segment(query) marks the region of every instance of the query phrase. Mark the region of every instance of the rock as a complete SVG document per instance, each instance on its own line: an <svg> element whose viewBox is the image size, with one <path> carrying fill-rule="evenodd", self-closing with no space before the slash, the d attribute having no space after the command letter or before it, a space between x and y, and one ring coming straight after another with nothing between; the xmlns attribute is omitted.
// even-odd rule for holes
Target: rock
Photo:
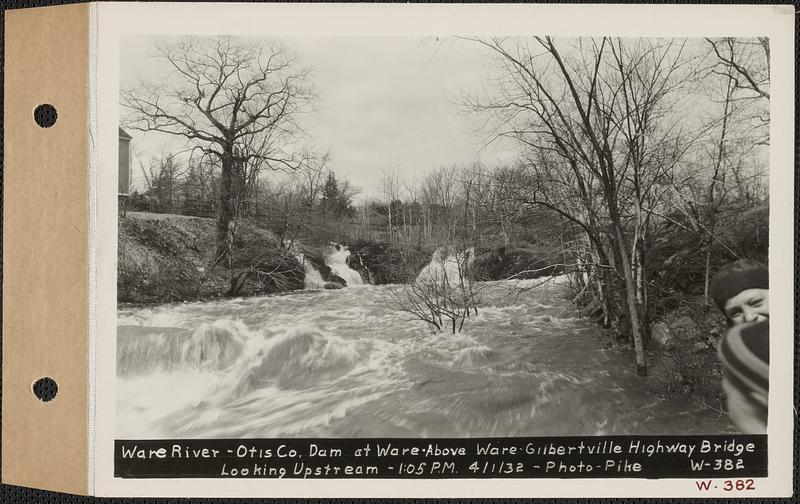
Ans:
<svg viewBox="0 0 800 504"><path fill-rule="evenodd" d="M559 266L551 265L545 258L549 255L549 251L543 248L509 247L503 246L491 249L480 249L476 251L473 267L473 274L477 280L499 280L508 278L529 279L555 275L562 272Z"/></svg>
<svg viewBox="0 0 800 504"><path fill-rule="evenodd" d="M411 246L407 247L392 243L380 242L355 243L350 247L351 255L349 263L350 268L358 272L365 281L376 285L398 283L405 283L416 277L417 273L429 262L433 250L426 247Z"/></svg>
<svg viewBox="0 0 800 504"><path fill-rule="evenodd" d="M326 265L322 253L318 251L312 251L306 250L304 253L304 259L312 265L320 274L325 281L336 281L331 278L332 273L330 267Z"/></svg>
<svg viewBox="0 0 800 504"><path fill-rule="evenodd" d="M370 270L365 264L360 252L355 252L351 252L351 255L347 259L347 265L355 271L357 271L364 281L368 284L373 285L376 283Z"/></svg>
<svg viewBox="0 0 800 504"><path fill-rule="evenodd" d="M345 286L336 282L325 282L324 287L327 290L334 290L341 289Z"/></svg>
<svg viewBox="0 0 800 504"><path fill-rule="evenodd" d="M675 346L679 343L693 347L699 336L699 328L696 322L687 315L676 315L672 316L667 316L665 320L654 323L651 328L651 341L663 347L668 347Z"/></svg>
<svg viewBox="0 0 800 504"><path fill-rule="evenodd" d="M347 287L347 282L343 279L337 275L330 273L329 277L325 279L329 282L331 282L339 284L343 287ZM336 287L339 288L341 287Z"/></svg>
<svg viewBox="0 0 800 504"><path fill-rule="evenodd" d="M684 340L691 339L697 336L698 328L697 323L689 317L685 315L676 318L669 323L669 327L670 331L676 338Z"/></svg>
<svg viewBox="0 0 800 504"><path fill-rule="evenodd" d="M663 322L657 322L652 325L651 330L651 341L663 347L669 346L673 341L673 337L668 326Z"/></svg>

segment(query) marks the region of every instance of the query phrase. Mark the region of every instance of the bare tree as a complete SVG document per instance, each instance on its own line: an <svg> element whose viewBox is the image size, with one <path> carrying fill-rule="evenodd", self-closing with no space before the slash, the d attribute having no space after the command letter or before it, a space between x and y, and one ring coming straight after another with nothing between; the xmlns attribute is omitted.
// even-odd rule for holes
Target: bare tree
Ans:
<svg viewBox="0 0 800 504"><path fill-rule="evenodd" d="M745 39L729 37L719 39L705 38L716 58L718 63L726 74L731 76L734 89L748 91L752 96L762 98L768 101L770 97L769 89L770 79L770 54L769 39L765 37L759 37L755 39Z"/></svg>
<svg viewBox="0 0 800 504"><path fill-rule="evenodd" d="M381 183L382 192L388 207L388 236L392 238L394 226L398 218L393 212L393 203L399 199L401 185L402 185L400 176L396 168L387 167L382 170Z"/></svg>
<svg viewBox="0 0 800 504"><path fill-rule="evenodd" d="M175 153L162 152L158 158L151 158L146 168L141 159L136 159L147 186L145 191L152 205L154 203L158 212L171 212L178 204L182 179L188 171L187 167L181 165Z"/></svg>
<svg viewBox="0 0 800 504"><path fill-rule="evenodd" d="M709 281L713 266L712 259L718 249L728 256L742 257L718 236L720 220L726 210L733 206L739 208L758 205L763 196L764 174L758 161L763 158L768 144L769 68L769 47L767 39L726 39L706 39L710 48L712 63L710 67L700 69L698 74L702 81L712 112L703 130L708 133L697 145L691 161L681 175L682 184L674 186L673 204L689 227L697 236L705 259L704 292L705 302L709 301Z"/></svg>
<svg viewBox="0 0 800 504"><path fill-rule="evenodd" d="M770 60L770 43L767 37L749 38L726 37L728 38L706 38L710 53L711 64L703 75L710 81L714 81L716 77L730 83L730 107L737 117L733 117L731 122L740 124L748 129L748 143L752 146L765 145L769 143Z"/></svg>
<svg viewBox="0 0 800 504"><path fill-rule="evenodd" d="M355 198L361 191L358 187L354 186L348 178L344 177L338 179L338 200L339 198L338 207L349 214L351 213L353 204Z"/></svg>
<svg viewBox="0 0 800 504"><path fill-rule="evenodd" d="M494 121L490 128L491 138L511 138L528 154L533 173L528 189L518 195L527 203L546 207L573 223L585 233L590 250L603 273L586 278L603 278L604 292L619 293L623 316L634 344L638 373L647 374L643 337L647 328L642 316L646 285L642 277L641 250L650 216L648 205L657 200L677 161L682 154L680 139L686 138L670 113L690 67L683 53L685 42L668 40L579 39L565 52L551 37L534 37L530 39L472 39L490 50L503 73L494 94L482 99L471 98L466 104L473 110L493 113Z"/></svg>
<svg viewBox="0 0 800 504"><path fill-rule="evenodd" d="M306 207L310 209L314 207L321 196L322 190L324 183L323 177L330 159L330 152L326 152L320 155L307 154L308 161L300 167L294 175L296 181L301 190Z"/></svg>
<svg viewBox="0 0 800 504"><path fill-rule="evenodd" d="M305 197L301 188L296 185L293 180L282 180L264 187L263 199L268 206L270 227L276 234L281 244L287 248L291 248L291 244L305 231L310 220L309 209L305 204Z"/></svg>
<svg viewBox="0 0 800 504"><path fill-rule="evenodd" d="M155 82L142 82L139 86L121 91L121 104L128 112L127 127L145 132L154 131L187 139L204 153L217 159L221 166L220 190L217 223L217 262L229 253L233 237L233 227L236 215L236 199L234 187L234 169L255 158L274 168L296 169L302 160L281 148L302 133L296 118L310 103L313 97L308 78L309 71L301 67L296 57L287 49L274 43L223 36L213 37L187 37L177 40L165 39L155 45L155 56L165 62L171 73ZM257 138L269 148L245 149Z"/></svg>

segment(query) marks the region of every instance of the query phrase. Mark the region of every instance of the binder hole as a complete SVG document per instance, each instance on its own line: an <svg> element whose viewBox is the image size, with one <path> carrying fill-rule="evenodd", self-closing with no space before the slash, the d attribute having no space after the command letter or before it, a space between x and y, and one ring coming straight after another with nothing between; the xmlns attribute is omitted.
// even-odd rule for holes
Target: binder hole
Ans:
<svg viewBox="0 0 800 504"><path fill-rule="evenodd" d="M54 399L58 392L58 387L56 381L49 377L44 377L37 380L33 385L33 392L36 397L43 402L48 402Z"/></svg>
<svg viewBox="0 0 800 504"><path fill-rule="evenodd" d="M43 128L48 128L54 125L58 116L56 108L50 104L39 104L34 111L34 119L37 125Z"/></svg>

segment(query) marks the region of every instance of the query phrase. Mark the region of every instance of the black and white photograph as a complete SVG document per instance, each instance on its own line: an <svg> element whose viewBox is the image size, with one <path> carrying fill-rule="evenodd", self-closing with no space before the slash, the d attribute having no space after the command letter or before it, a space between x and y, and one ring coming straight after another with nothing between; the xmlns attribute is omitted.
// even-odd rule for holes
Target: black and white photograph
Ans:
<svg viewBox="0 0 800 504"><path fill-rule="evenodd" d="M707 37L673 38L515 36L307 37L149 34L120 37L119 152L115 437L122 439L331 438L447 438L573 436L766 434L769 366L769 167L770 41L767 37Z"/></svg>

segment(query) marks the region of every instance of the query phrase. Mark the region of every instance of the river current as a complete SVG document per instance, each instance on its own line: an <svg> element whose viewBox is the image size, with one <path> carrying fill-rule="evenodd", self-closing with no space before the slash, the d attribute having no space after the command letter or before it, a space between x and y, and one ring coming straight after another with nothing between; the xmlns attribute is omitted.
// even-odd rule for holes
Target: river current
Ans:
<svg viewBox="0 0 800 504"><path fill-rule="evenodd" d="M484 305L465 322L462 334L434 333L424 324L391 307L389 292L397 286L360 286L328 291L304 291L286 295L120 309L118 313L116 438L435 437L481 437L641 434L715 434L733 432L728 419L688 398L666 400L649 390L646 378L637 377L631 351L603 346L593 322L579 317L569 300L567 289L556 280L540 285L541 280L489 282L482 285Z"/></svg>

